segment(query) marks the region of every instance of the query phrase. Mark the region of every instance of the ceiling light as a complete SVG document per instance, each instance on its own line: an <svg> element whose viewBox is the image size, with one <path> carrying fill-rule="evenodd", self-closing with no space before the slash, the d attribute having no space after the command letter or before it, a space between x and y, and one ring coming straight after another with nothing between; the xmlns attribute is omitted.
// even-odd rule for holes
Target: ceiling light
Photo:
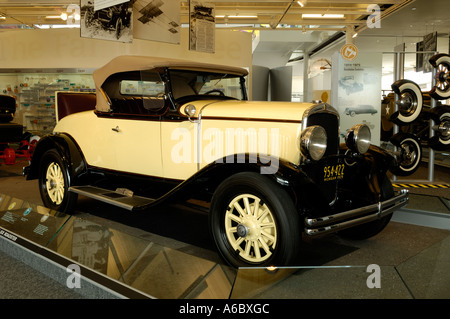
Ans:
<svg viewBox="0 0 450 319"><path fill-rule="evenodd" d="M61 19L61 17L62 16L58 15L51 16L53 15L50 16L46 16L45 19Z"/></svg>
<svg viewBox="0 0 450 319"><path fill-rule="evenodd" d="M66 21L68 17L67 13L61 13L60 18L65 21Z"/></svg>
<svg viewBox="0 0 450 319"><path fill-rule="evenodd" d="M256 18L259 16L255 15L227 15L229 16L223 15L217 15L214 17L219 18L226 18L224 17L231 18Z"/></svg>
<svg viewBox="0 0 450 319"><path fill-rule="evenodd" d="M327 18L336 19L340 19L344 18L344 14L302 14L302 18Z"/></svg>
<svg viewBox="0 0 450 319"><path fill-rule="evenodd" d="M302 7L304 7L306 5L307 1L308 0L300 0L302 1L297 1L298 4Z"/></svg>
<svg viewBox="0 0 450 319"><path fill-rule="evenodd" d="M34 28L35 27L39 29L52 29L69 28L80 28L80 25L78 24L42 24L40 25L34 24Z"/></svg>
<svg viewBox="0 0 450 319"><path fill-rule="evenodd" d="M352 37L352 38L356 38L358 35L358 33L354 33Z"/></svg>

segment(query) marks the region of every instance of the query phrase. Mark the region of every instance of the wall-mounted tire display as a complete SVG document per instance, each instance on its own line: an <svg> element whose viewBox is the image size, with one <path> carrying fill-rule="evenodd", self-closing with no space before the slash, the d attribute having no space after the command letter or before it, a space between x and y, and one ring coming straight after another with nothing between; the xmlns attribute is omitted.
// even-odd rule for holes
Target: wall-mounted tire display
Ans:
<svg viewBox="0 0 450 319"><path fill-rule="evenodd" d="M446 54L437 54L430 58L429 62L433 67L437 69L435 78L436 82L435 86L431 89L430 93L433 98L437 100L444 100L450 98L450 55Z"/></svg>
<svg viewBox="0 0 450 319"><path fill-rule="evenodd" d="M399 154L397 157L397 166L391 168L391 172L396 175L401 176L408 176L414 173L419 167L421 162L422 156L422 148L419 139L415 135L407 133L399 133L394 135L391 139L391 143L398 148Z"/></svg>
<svg viewBox="0 0 450 319"><path fill-rule="evenodd" d="M433 128L435 132L434 136L430 138L429 143L429 147L435 150L442 151L450 150L450 106L442 105L432 110L432 117L435 122L435 124Z"/></svg>
<svg viewBox="0 0 450 319"><path fill-rule="evenodd" d="M412 122L417 119L422 110L423 106L423 98L421 90L419 86L415 82L408 80L403 79L395 82L391 86L393 90L399 97L398 101L396 102L398 106L398 110L391 115L390 120L396 124L401 126L410 124Z"/></svg>

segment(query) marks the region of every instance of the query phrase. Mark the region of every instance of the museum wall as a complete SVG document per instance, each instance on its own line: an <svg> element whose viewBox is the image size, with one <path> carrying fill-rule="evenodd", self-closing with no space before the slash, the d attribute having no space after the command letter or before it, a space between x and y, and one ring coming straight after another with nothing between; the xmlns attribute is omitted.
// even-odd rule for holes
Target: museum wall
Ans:
<svg viewBox="0 0 450 319"><path fill-rule="evenodd" d="M91 74L97 68L108 62L113 58L120 55L141 55L174 58L244 67L251 70L252 60L251 48L252 44L251 33L216 29L215 42L215 53L208 53L188 50L189 34L187 29L181 29L181 37L180 44L174 44L138 39L134 39L132 43L128 43L80 37L80 29L15 30L0 32L0 93L15 96L17 103L15 121L23 125L28 130L39 132L51 132L55 123L55 91L92 91L95 87ZM251 75L248 80L249 84L249 94L251 97Z"/></svg>
<svg viewBox="0 0 450 319"><path fill-rule="evenodd" d="M178 58L245 67L250 68L252 64L251 35L250 33L216 29L216 36L215 53L206 53L188 50L188 29L181 29L181 44L173 44L136 39L131 43L125 43L87 38L80 38L80 29L49 29L47 30L34 30L6 31L0 33L0 40L2 44L0 48L0 68L96 68L104 64L114 57L127 54L136 55L148 55L162 57Z"/></svg>

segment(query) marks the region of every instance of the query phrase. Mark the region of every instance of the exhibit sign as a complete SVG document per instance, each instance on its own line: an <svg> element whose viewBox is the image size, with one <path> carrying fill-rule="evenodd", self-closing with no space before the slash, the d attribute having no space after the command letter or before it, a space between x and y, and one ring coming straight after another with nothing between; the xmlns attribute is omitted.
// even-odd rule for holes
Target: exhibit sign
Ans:
<svg viewBox="0 0 450 319"><path fill-rule="evenodd" d="M376 145L380 145L381 107L381 85L382 53L359 52L351 61L344 59L340 52L336 52L333 56L332 69L331 105L338 109L341 119L340 134L342 142L347 130L356 124L361 123L368 125L371 130L372 136L372 143Z"/></svg>
<svg viewBox="0 0 450 319"><path fill-rule="evenodd" d="M354 60L357 56L358 55L358 51L357 46L351 43L347 43L341 48L340 53L343 59L350 61Z"/></svg>
<svg viewBox="0 0 450 319"><path fill-rule="evenodd" d="M426 53L423 54L423 72L426 73L432 72L433 67L429 62L430 58L434 55L437 50L437 32L433 32L433 33L428 34L423 37L423 49Z"/></svg>
<svg viewBox="0 0 450 319"><path fill-rule="evenodd" d="M180 10L181 6L179 0L138 0L134 2L133 9L133 37L137 39L165 42L175 44L180 44L180 28L181 24L180 19Z"/></svg>
<svg viewBox="0 0 450 319"><path fill-rule="evenodd" d="M189 1L189 49L191 50L211 53L215 53L215 5L211 3L199 1Z"/></svg>
<svg viewBox="0 0 450 319"><path fill-rule="evenodd" d="M0 193L0 237L4 237L15 242L19 239L19 237L13 234L20 234L20 238L27 239L44 246L47 245L56 233L64 224L70 216L59 213L42 206L39 206L29 202Z"/></svg>

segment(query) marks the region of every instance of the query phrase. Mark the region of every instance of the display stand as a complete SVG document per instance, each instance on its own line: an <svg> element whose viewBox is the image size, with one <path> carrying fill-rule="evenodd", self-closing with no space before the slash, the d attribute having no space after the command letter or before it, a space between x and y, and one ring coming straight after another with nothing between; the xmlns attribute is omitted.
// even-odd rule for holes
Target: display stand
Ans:
<svg viewBox="0 0 450 319"><path fill-rule="evenodd" d="M450 248L450 236L447 230L438 230L436 236L442 239L433 247L411 251L411 239L396 230L393 242L394 253L372 254L378 249L389 252L389 241L381 240L377 249L377 240L371 242L364 253L356 247L347 245L341 240L310 248L303 247L298 265L294 267L242 268L236 270L217 262L200 257L190 245L149 233L138 237L112 227L110 222L94 222L75 216L60 213L11 196L0 194L0 249L85 297L98 299L127 298L137 299L150 298L173 299L267 299L356 298L360 299L387 298L450 298L449 278L443 278L440 274L448 269L448 259ZM381 290L368 286L368 263L379 263L382 276ZM427 221L434 219L442 226L443 217L448 222L448 213L427 214ZM437 275L430 278L427 267L423 267L424 260L426 265L435 264ZM419 234L414 232L415 240L432 237L429 229ZM410 218L411 212L400 212L396 220L403 224L402 218ZM73 280L75 267L79 267L79 283ZM417 284L417 278L427 278L428 282ZM391 257L402 262L393 266ZM382 264L387 256L387 266ZM404 244L407 248L406 252L401 248ZM303 266L311 262L314 266ZM412 255L405 259L405 253Z"/></svg>
<svg viewBox="0 0 450 319"><path fill-rule="evenodd" d="M437 54L437 52L433 51L404 52L406 51L391 52L383 52L383 54L394 54L395 61L394 66L394 82L403 79L404 73L404 54ZM415 182L419 183L424 182L433 183L434 181L435 152L431 147L429 149L428 176L428 180L406 180L409 182ZM436 85L436 68L432 68L432 87ZM398 94L395 94L394 102L395 108L394 112L398 112L398 104L399 98ZM434 135L434 131L432 128L434 125L434 121L430 118L430 126L429 130L430 138ZM431 98L431 108L436 108L436 100L433 98ZM394 129L393 133L395 134L399 132L398 124L394 124ZM398 181L397 176L393 176L393 181Z"/></svg>
<svg viewBox="0 0 450 319"><path fill-rule="evenodd" d="M79 278L82 280L77 287L75 280L73 289L89 298L162 298L166 299L191 298L214 298L225 299L229 297L234 279L235 272L227 267L164 245L163 243L133 236L118 230L74 216L64 214L6 195L0 194L0 248L17 257L65 286L74 274L69 269L79 267Z"/></svg>

